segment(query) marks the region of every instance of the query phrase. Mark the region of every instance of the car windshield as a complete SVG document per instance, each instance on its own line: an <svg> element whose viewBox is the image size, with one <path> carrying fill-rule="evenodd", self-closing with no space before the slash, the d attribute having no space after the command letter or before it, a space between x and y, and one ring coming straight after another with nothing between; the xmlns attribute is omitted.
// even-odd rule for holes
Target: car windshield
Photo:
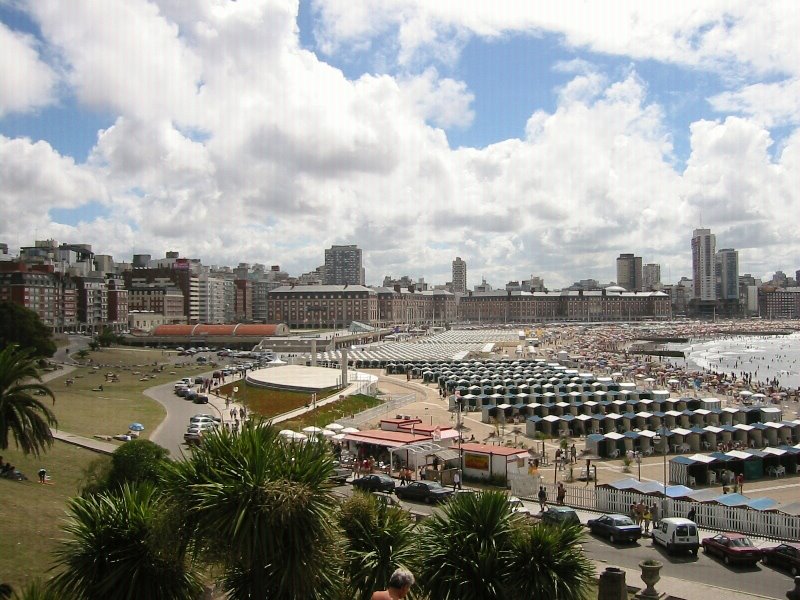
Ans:
<svg viewBox="0 0 800 600"><path fill-rule="evenodd" d="M622 517L614 520L614 524L618 526L623 526L634 525L634 522L628 517Z"/></svg>
<svg viewBox="0 0 800 600"><path fill-rule="evenodd" d="M730 540L730 547L738 547L740 548L745 547L754 547L753 543L747 538L736 538Z"/></svg>

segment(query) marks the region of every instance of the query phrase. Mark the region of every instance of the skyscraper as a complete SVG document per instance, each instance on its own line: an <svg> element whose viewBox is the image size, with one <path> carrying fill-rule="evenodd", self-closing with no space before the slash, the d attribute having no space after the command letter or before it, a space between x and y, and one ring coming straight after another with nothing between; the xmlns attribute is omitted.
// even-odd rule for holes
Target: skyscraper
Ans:
<svg viewBox="0 0 800 600"><path fill-rule="evenodd" d="M651 263L643 265L643 287L644 291L651 291L659 288L661 284L660 275L660 265L655 263Z"/></svg>
<svg viewBox="0 0 800 600"><path fill-rule="evenodd" d="M629 253L627 254L622 254L616 259L617 275L617 284L629 291L642 291L642 258Z"/></svg>
<svg viewBox="0 0 800 600"><path fill-rule="evenodd" d="M452 263L452 276L453 292L457 294L462 294L466 295L467 289L467 267L466 262L459 257L457 257Z"/></svg>
<svg viewBox="0 0 800 600"><path fill-rule="evenodd" d="M364 285L365 274L362 262L362 250L355 245L334 245L330 248L325 250L325 275L324 284L329 285Z"/></svg>
<svg viewBox="0 0 800 600"><path fill-rule="evenodd" d="M700 301L712 301L716 300L715 248L716 244L715 235L711 233L709 229L694 229L691 245L692 249L693 267L694 298Z"/></svg>
<svg viewBox="0 0 800 600"><path fill-rule="evenodd" d="M716 278L718 283L717 290L718 298L722 300L739 300L739 294L738 251L731 249L721 249L716 254Z"/></svg>

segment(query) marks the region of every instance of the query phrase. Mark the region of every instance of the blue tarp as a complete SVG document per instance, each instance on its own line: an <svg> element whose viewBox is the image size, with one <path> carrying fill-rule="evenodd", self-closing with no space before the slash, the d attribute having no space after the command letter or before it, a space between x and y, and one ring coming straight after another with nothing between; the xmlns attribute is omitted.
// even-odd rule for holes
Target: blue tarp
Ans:
<svg viewBox="0 0 800 600"><path fill-rule="evenodd" d="M750 499L747 497L737 493L731 494L725 494L721 495L716 498L716 502L717 502L726 506L745 506Z"/></svg>

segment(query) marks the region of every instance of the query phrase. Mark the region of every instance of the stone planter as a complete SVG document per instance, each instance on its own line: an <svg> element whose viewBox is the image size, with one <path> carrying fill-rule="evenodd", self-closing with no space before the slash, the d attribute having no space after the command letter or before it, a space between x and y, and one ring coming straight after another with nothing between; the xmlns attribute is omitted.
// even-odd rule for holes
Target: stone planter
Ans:
<svg viewBox="0 0 800 600"><path fill-rule="evenodd" d="M654 586L660 579L660 571L664 564L656 561L656 564L647 564L644 562L638 563L641 570L641 579L646 584L646 588L639 593L638 597L643 598L659 598L660 594L655 590Z"/></svg>

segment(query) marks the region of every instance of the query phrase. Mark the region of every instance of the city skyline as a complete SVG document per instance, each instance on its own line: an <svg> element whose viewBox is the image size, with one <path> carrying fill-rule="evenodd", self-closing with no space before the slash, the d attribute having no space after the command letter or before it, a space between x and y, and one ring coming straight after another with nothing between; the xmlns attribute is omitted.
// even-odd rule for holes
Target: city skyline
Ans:
<svg viewBox="0 0 800 600"><path fill-rule="evenodd" d="M509 2L501 11L468 2L455 11L446 4L380 0L355 4L331 0L307 2L73 3L44 2L0 4L0 239L13 251L37 238L89 243L115 258L176 249L207 264L278 263L295 274L312 271L321 264L322 248L355 243L363 250L367 284L378 285L385 275L410 275L441 284L451 279L453 258L467 262L469 290L485 276L496 286L534 274L555 289L583 279L616 280L615 256L629 252L661 267L661 281L672 283L692 274L691 231L709 227L722 247L737 249L739 272L766 278L779 269L793 274L800 264L800 249L789 216L800 213L800 119L798 13L790 2L710 4L683 10L619 4L614 10L569 3L546 8Z"/></svg>

